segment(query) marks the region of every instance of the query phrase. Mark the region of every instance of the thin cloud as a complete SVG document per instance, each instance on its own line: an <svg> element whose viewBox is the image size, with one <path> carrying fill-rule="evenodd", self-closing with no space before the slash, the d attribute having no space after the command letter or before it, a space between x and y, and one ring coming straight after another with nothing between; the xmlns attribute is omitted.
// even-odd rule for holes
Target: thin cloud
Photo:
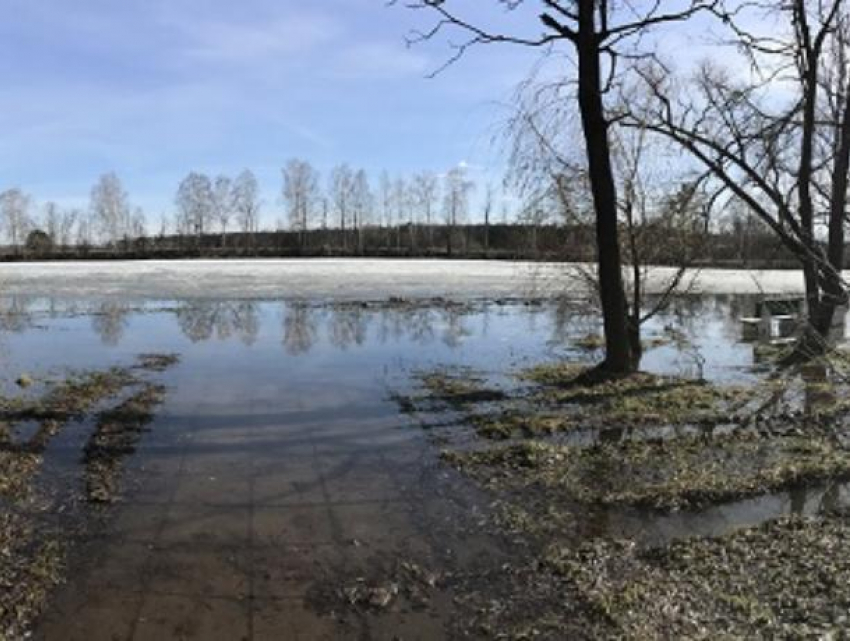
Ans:
<svg viewBox="0 0 850 641"><path fill-rule="evenodd" d="M235 24L224 22L210 22L193 26L188 32L191 42L183 50L184 55L202 61L234 63L255 63L259 61L273 61L280 63L297 55L304 55L334 40L339 34L341 27L334 19L321 15L301 14L280 18L268 23Z"/></svg>

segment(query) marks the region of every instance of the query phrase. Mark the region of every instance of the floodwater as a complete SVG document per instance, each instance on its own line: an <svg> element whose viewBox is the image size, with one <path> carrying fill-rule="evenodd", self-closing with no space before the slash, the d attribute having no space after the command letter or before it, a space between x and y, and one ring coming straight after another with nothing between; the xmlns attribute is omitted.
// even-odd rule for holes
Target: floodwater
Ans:
<svg viewBox="0 0 850 641"><path fill-rule="evenodd" d="M506 552L500 540L480 527L488 500L460 476L439 463L435 434L421 429L392 399L410 388L411 373L445 365L463 365L491 374L567 355L575 356L568 339L598 329L598 322L559 302L480 301L451 305L443 301L315 302L292 300L235 300L137 301L17 297L2 301L0 348L9 385L16 377L125 364L141 353L179 353L180 363L160 376L168 388L167 398L133 456L124 463L122 501L98 513L97 529L89 529L75 542L68 582L58 590L34 632L38 639L204 639L444 639L452 614L451 589L437 586L423 603L404 601L382 612L340 617L345 604L339 595L404 562L441 573L473 572L497 563ZM675 326L690 339L649 350L643 364L648 371L694 375L720 382L752 379L753 345L742 341L739 319L753 301L732 295L687 298L649 324L649 337ZM653 515L623 512L595 515L589 529L657 541L693 534L712 534L782 514L810 511L825 500L841 500L843 488L815 488L805 495L789 493L712 508L700 514ZM47 446L43 476L55 475L66 489L82 483L80 444L89 425L72 425Z"/></svg>

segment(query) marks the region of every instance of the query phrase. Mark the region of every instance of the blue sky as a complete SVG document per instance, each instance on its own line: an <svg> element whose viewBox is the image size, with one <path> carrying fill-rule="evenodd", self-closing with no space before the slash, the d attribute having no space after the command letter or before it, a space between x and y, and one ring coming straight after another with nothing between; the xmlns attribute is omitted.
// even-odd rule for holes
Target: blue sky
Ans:
<svg viewBox="0 0 850 641"><path fill-rule="evenodd" d="M267 224L279 216L280 169L289 157L304 157L325 171L342 160L366 168L375 179L382 168L405 174L422 169L441 171L466 161L481 178L499 176L499 154L489 141L507 111L497 103L508 101L515 86L526 75L538 54L513 47L481 47L435 79L425 77L450 55L445 41L408 49L403 39L410 29L430 25L429 15L386 5L385 0L244 0L0 0L5 19L0 24L0 187L21 186L39 200L86 206L90 187L100 173L113 170L122 178L134 204L144 206L153 221L170 209L178 182L189 170L234 174L247 167L255 170L262 183ZM493 16L493 4L464 0L473 14L486 14L486 19L511 19L539 30L526 16Z"/></svg>

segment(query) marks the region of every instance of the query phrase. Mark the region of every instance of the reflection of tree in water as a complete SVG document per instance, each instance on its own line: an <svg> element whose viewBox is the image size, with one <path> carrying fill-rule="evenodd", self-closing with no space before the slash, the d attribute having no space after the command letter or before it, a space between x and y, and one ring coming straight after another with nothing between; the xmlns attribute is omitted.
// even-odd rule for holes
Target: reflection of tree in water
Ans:
<svg viewBox="0 0 850 641"><path fill-rule="evenodd" d="M283 328L284 332L283 339L283 344L287 352L291 355L305 354L310 351L318 335L317 316L314 310L305 302L293 302L284 306Z"/></svg>
<svg viewBox="0 0 850 641"><path fill-rule="evenodd" d="M181 304L176 311L178 324L183 334L193 342L207 341L215 337L222 341L236 334L246 344L251 344L255 341L259 331L259 320L256 303L248 301L198 301Z"/></svg>
<svg viewBox="0 0 850 641"><path fill-rule="evenodd" d="M107 301L100 304L92 317L92 328L94 332L98 334L101 340L104 345L113 346L117 345L121 339L128 323L128 319L130 308L128 304L116 301Z"/></svg>
<svg viewBox="0 0 850 641"><path fill-rule="evenodd" d="M234 329L239 335L243 343L247 345L253 345L256 341L259 331L260 324L258 311L256 303L251 301L244 301L237 304L233 309L232 316Z"/></svg>
<svg viewBox="0 0 850 641"><path fill-rule="evenodd" d="M470 332L465 324L466 310L462 308L450 306L439 311L443 324L443 329L441 337L444 344L449 347L456 347L460 345L463 337L468 336Z"/></svg>
<svg viewBox="0 0 850 641"><path fill-rule="evenodd" d="M344 305L332 309L329 336L331 344L341 349L346 349L353 344L361 345L365 342L367 335L368 320L367 315L363 308L358 305Z"/></svg>
<svg viewBox="0 0 850 641"><path fill-rule="evenodd" d="M405 325L410 339L418 344L426 344L432 341L434 337L434 313L432 309L422 307L410 311L405 320Z"/></svg>
<svg viewBox="0 0 850 641"><path fill-rule="evenodd" d="M0 330L8 332L21 332L31 328L33 324L33 316L31 312L32 305L34 304L34 298L27 296L9 296L0 300Z"/></svg>

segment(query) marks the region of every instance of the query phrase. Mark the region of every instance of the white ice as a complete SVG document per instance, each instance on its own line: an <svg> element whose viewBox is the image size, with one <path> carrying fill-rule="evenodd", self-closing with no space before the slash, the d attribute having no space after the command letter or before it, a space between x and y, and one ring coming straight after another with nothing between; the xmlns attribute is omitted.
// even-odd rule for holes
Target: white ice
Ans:
<svg viewBox="0 0 850 641"><path fill-rule="evenodd" d="M71 297L123 297L155 299L231 298L250 299L299 298L377 300L393 297L415 298L442 297L454 299L551 296L561 294L580 294L582 286L576 265L501 261L369 259L265 259L257 260L111 261L0 263L0 295ZM711 293L746 293L793 294L802 292L803 280L799 271L706 269L695 273L692 291ZM666 268L654 268L651 272L647 291L656 291L665 284L673 272Z"/></svg>

